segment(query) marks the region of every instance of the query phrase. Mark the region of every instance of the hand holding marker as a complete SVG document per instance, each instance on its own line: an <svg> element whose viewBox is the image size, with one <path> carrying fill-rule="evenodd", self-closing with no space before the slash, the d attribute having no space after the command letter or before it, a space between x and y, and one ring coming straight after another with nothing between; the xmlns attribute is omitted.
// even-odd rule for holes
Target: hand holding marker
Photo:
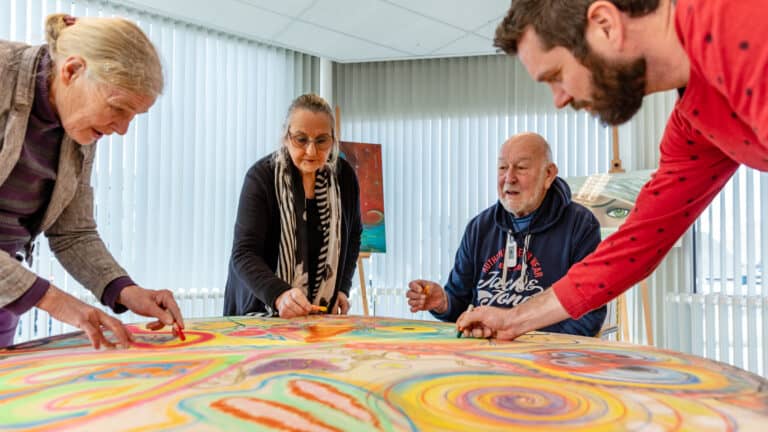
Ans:
<svg viewBox="0 0 768 432"><path fill-rule="evenodd" d="M456 336L457 338L461 338L463 333L463 330L457 330L457 334ZM469 304L469 305L466 312L470 312L473 310L474 306L471 304Z"/></svg>

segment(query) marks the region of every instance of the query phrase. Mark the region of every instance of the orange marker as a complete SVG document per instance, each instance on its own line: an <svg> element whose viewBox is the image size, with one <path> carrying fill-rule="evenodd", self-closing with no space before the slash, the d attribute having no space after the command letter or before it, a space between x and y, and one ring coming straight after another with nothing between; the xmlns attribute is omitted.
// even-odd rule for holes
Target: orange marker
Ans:
<svg viewBox="0 0 768 432"><path fill-rule="evenodd" d="M313 311L326 312L328 310L326 306L321 306L313 305L312 308Z"/></svg>
<svg viewBox="0 0 768 432"><path fill-rule="evenodd" d="M427 296L428 298L429 294L429 286L428 284L423 286L423 291L426 297Z"/></svg>
<svg viewBox="0 0 768 432"><path fill-rule="evenodd" d="M176 323L174 324L175 328L175 329L179 337L182 342L186 340L186 338L181 327Z"/></svg>

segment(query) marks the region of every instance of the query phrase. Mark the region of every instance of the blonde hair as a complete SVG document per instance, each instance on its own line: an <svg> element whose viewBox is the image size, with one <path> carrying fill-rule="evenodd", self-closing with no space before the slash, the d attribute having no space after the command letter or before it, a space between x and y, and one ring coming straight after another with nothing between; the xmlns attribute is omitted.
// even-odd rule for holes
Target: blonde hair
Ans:
<svg viewBox="0 0 768 432"><path fill-rule="evenodd" d="M323 113L329 116L331 124L331 133L333 141L332 149L328 159L327 164L332 171L335 170L339 154L339 143L338 138L335 133L335 117L333 111L327 101L319 95L313 93L309 93L300 96L293 100L287 111L283 125L283 136L287 138L291 117L298 110L303 109L315 113ZM284 147L278 152L277 157L278 162L286 162L289 158L287 151Z"/></svg>
<svg viewBox="0 0 768 432"><path fill-rule="evenodd" d="M73 25L66 22L72 18L64 14L54 14L47 17L45 26L46 36L51 57L56 66L72 55L81 56L87 64L86 75L96 81L113 85L132 93L156 97L162 93L164 83L161 63L156 49L141 29L132 22L122 18L77 18Z"/></svg>

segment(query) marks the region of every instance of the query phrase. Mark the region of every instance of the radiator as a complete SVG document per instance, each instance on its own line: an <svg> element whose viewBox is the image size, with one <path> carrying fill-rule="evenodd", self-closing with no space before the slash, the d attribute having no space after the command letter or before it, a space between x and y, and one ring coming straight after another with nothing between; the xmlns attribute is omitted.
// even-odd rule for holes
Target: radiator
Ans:
<svg viewBox="0 0 768 432"><path fill-rule="evenodd" d="M665 334L668 348L704 357L733 365L768 378L768 296L759 296L708 294L704 295L698 294L689 295L671 294L666 297L665 308L666 327Z"/></svg>
<svg viewBox="0 0 768 432"><path fill-rule="evenodd" d="M189 318L222 316L224 292L220 289L188 289L186 290L176 290L174 294L184 317ZM21 316L14 342L19 343L34 339L52 336L78 330L73 327L51 318L45 311L34 308ZM79 292L70 294L87 303L110 313L109 309L100 304L90 292L80 289ZM140 323L149 321L152 319L137 315L131 312L127 312L116 316L124 323Z"/></svg>

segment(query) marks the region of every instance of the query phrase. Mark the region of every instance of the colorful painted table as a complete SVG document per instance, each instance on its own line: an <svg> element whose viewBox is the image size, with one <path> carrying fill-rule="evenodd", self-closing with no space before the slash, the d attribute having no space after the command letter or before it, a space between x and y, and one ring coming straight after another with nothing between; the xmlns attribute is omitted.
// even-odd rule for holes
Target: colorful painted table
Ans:
<svg viewBox="0 0 768 432"><path fill-rule="evenodd" d="M129 350L94 352L80 334L41 340L0 351L0 430L91 430L95 431L138 430L190 431L195 430L392 431L411 430L501 431L544 430L636 430L651 431L768 430L768 381L736 368L691 356L639 346L604 342L596 339L539 333L527 335L514 342L496 343L485 340L457 339L453 325L395 319L317 316L293 321L244 317L188 321L185 343L166 333L154 333L132 325L138 344Z"/></svg>

